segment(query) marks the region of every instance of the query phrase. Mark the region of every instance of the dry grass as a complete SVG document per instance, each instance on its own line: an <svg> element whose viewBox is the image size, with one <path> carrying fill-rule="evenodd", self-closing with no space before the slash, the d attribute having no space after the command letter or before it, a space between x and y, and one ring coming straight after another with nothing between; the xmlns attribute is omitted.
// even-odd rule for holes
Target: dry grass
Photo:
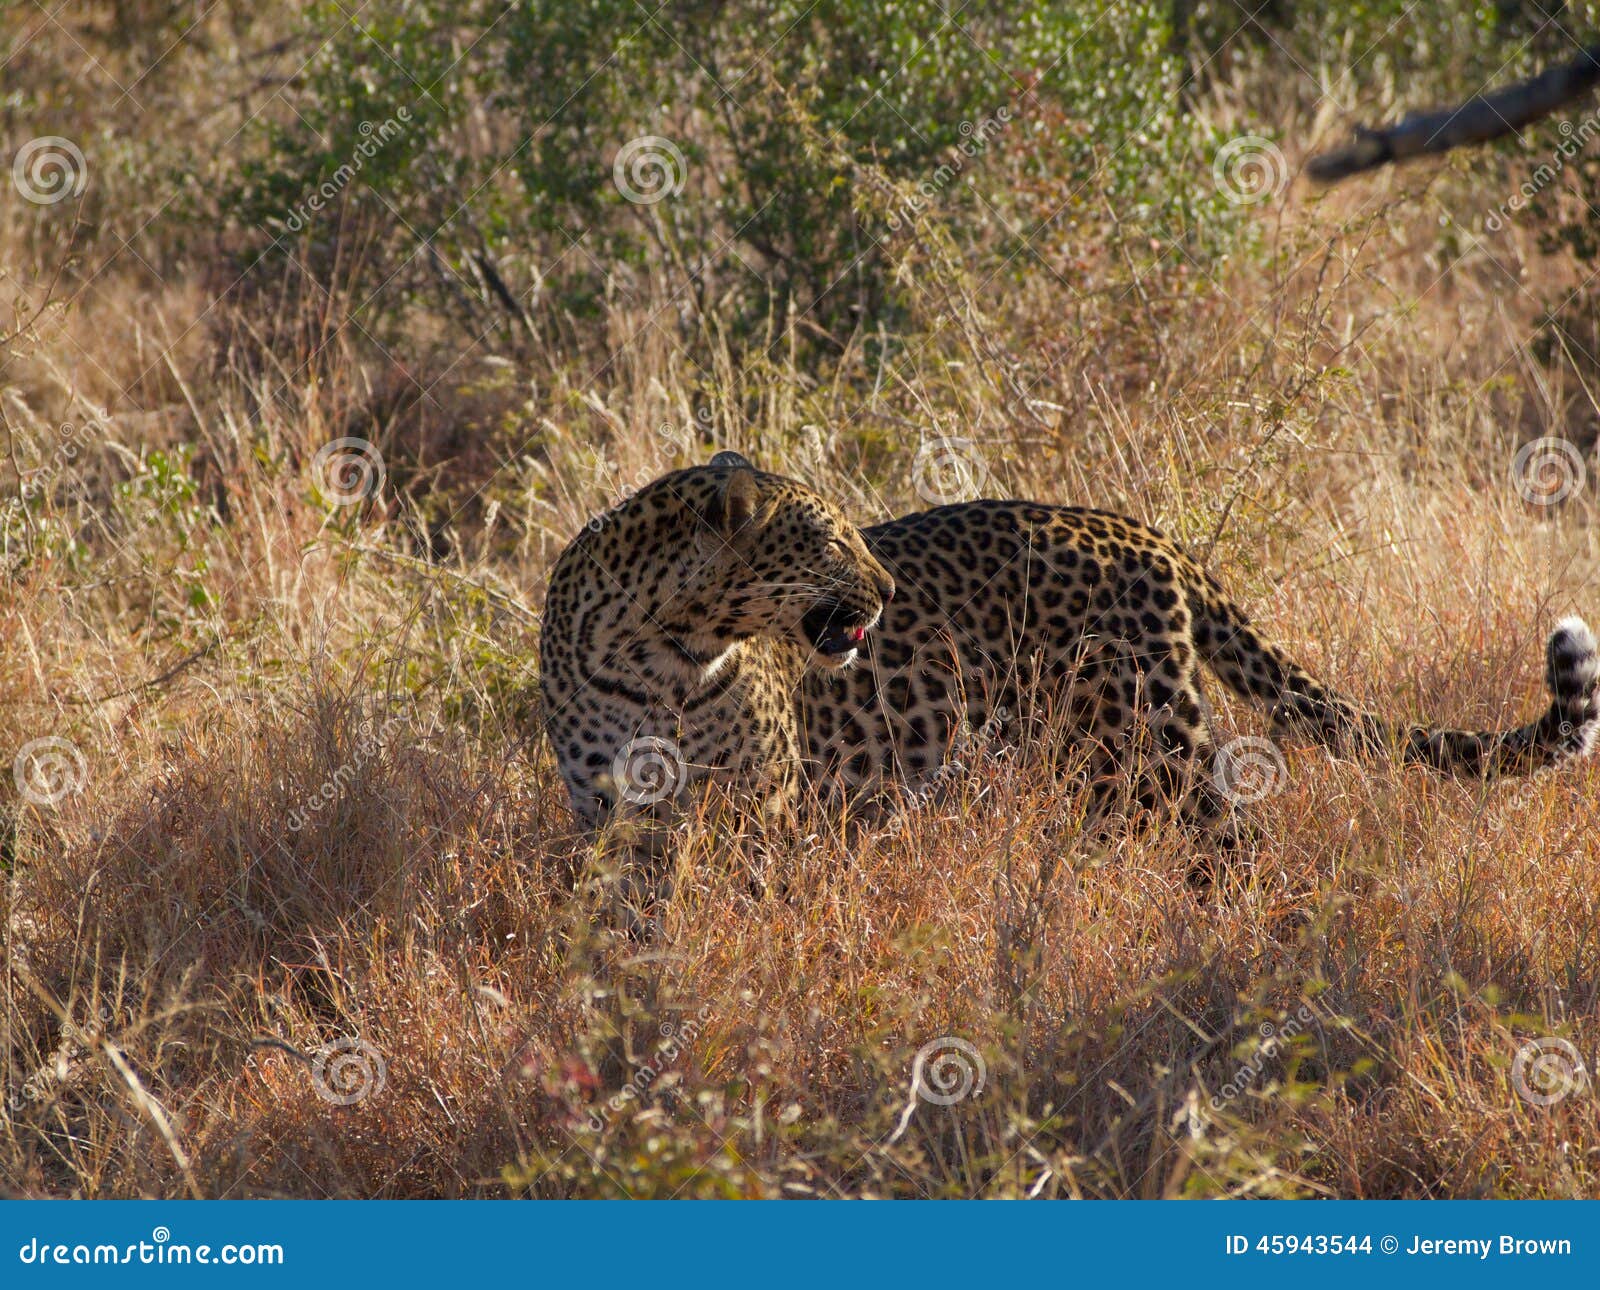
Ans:
<svg viewBox="0 0 1600 1290"><path fill-rule="evenodd" d="M160 259L162 279L125 255L76 262L4 369L5 497L25 470L47 469L39 502L0 528L0 752L59 737L85 759L77 790L43 806L0 783L0 850L6 881L0 1187L12 1195L394 1196L565 1195L1600 1195L1600 1122L1587 1092L1541 1108L1513 1091L1512 1060L1528 1037L1564 1035L1588 1058L1600 1044L1600 877L1592 819L1595 767L1489 788L1292 749L1251 859L1204 901L1185 882L1191 843L1158 831L1090 843L1071 800L1038 768L993 758L904 821L853 837L831 824L776 856L784 894L753 897L740 844L690 821L652 944L612 936L599 916L612 876L577 844L532 699L544 571L584 518L675 463L663 425L814 480L869 520L918 507L910 467L923 429L976 439L1001 492L1126 509L1183 537L1317 673L1382 708L1474 726L1521 722L1540 701L1540 642L1556 616L1600 610L1591 487L1557 508L1528 507L1508 481L1512 453L1533 433L1593 441L1585 365L1532 357L1536 320L1583 281L1523 226L1448 251L1437 238L1441 209L1466 217L1485 194L1465 162L1453 172L1388 176L1320 200L1298 187L1260 209L1263 246L1216 281L1181 263L1130 288L1112 241L1074 249L1083 289L1070 296L1043 263L985 284L927 230L904 250L919 309L888 355L854 344L818 377L780 336L764 358L718 346L697 365L650 315L671 298L666 278L541 355L504 354L415 316L403 356L369 344L343 291L222 292L205 247ZM379 445L389 480L371 504L330 506L312 465L319 446L347 434ZM12 283L38 303L62 255L64 226L11 205L0 238ZM985 1087L952 1107L907 1101L915 1053L954 1036L982 1054ZM385 1067L383 1087L349 1106L320 1097L309 1053L359 1038ZM1226 729L1261 734L1260 714L1223 707Z"/></svg>

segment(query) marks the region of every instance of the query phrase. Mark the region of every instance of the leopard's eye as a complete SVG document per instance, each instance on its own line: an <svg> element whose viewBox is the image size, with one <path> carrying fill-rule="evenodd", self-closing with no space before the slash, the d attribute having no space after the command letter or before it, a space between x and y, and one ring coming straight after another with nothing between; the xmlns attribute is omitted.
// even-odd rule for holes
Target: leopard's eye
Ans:
<svg viewBox="0 0 1600 1290"><path fill-rule="evenodd" d="M836 537L828 541L827 548L830 553L842 559L848 559L850 555L850 550L846 543Z"/></svg>

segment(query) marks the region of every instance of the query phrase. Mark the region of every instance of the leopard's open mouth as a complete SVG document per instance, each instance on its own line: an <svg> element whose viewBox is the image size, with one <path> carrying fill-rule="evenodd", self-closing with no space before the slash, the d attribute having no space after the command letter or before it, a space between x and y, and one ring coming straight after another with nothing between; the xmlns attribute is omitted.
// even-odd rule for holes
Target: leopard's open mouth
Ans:
<svg viewBox="0 0 1600 1290"><path fill-rule="evenodd" d="M834 600L821 600L807 612L801 622L802 630L814 649L828 659L842 661L864 645L867 632L877 621L878 613L868 614Z"/></svg>

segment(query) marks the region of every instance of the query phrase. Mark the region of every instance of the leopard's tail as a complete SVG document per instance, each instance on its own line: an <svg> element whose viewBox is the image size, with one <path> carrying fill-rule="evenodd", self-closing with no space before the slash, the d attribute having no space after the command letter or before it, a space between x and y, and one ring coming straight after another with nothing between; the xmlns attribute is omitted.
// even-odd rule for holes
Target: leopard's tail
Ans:
<svg viewBox="0 0 1600 1290"><path fill-rule="evenodd" d="M1326 689L1290 659L1283 649L1259 637L1243 613L1208 576L1196 570L1196 584L1189 589L1196 646L1218 677L1234 692L1268 706L1276 727L1288 734L1308 735L1333 750L1366 754L1398 751L1404 760L1427 765L1446 774L1479 778L1528 773L1589 753L1600 730L1600 650L1592 630L1578 617L1559 621L1547 642L1545 673L1552 703L1534 722L1511 730L1479 732L1393 724Z"/></svg>

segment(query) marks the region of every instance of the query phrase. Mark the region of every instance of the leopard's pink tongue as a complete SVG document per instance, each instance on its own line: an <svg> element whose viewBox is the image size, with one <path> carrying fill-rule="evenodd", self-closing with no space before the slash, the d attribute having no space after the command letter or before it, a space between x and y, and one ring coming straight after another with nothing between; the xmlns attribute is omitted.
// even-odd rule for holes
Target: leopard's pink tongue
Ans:
<svg viewBox="0 0 1600 1290"><path fill-rule="evenodd" d="M866 633L865 628L857 628L848 630L846 634L848 639L854 643L859 643L864 640Z"/></svg>

